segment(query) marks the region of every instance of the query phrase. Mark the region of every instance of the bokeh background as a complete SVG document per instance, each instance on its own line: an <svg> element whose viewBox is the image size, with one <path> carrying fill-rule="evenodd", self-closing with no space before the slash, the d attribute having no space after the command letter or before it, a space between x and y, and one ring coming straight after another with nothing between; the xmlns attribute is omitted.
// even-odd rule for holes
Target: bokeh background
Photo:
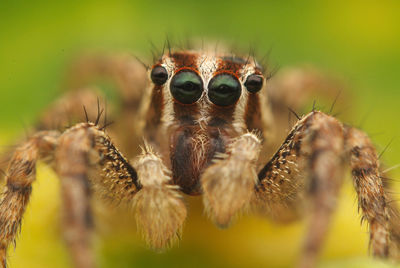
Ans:
<svg viewBox="0 0 400 268"><path fill-rule="evenodd" d="M68 62L82 51L126 51L149 55L150 41L161 47L167 34L173 39L184 39L188 36L229 42L244 48L255 46L261 54L272 48L270 61L282 67L308 63L343 78L348 84L354 98L350 100L352 115L342 117L356 125L363 121L362 128L369 133L380 151L393 139L382 158L389 167L400 162L399 120L400 94L400 1L356 1L350 0L322 1L165 1L77 1L66 1L0 1L0 144L3 149L24 133L24 128L33 124L42 109L58 96ZM202 213L201 201L194 198L189 201L189 214L180 245L164 253L154 253L148 250L135 231L135 225L131 215L124 215L117 221L98 223L99 231L95 238L95 248L101 267L292 267L298 255L305 228L304 222L281 227L255 216L243 216L229 230L218 230ZM31 203L28 207L16 249L9 251L10 267L72 267L59 234L59 185L57 179L48 167L40 165ZM381 262L368 258L368 236L365 226L361 227L354 194L349 181L344 188L320 262L320 267L395 267L395 264ZM395 171L391 174L395 179L400 173Z"/></svg>

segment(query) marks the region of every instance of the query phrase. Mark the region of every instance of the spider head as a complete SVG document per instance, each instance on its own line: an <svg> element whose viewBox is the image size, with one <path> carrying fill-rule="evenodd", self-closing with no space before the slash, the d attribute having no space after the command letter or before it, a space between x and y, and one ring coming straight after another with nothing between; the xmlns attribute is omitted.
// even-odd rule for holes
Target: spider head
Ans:
<svg viewBox="0 0 400 268"><path fill-rule="evenodd" d="M154 64L149 76L153 84L153 96L158 95L160 114L160 124L168 130L170 139L170 155L172 168L176 182L187 193L199 193L198 182L202 170L210 164L216 153L226 151L226 147L232 139L249 130L260 129L257 125L260 120L260 107L259 92L264 88L265 82L261 67L252 59L218 54L210 52L183 51L169 54L162 56L160 60Z"/></svg>
<svg viewBox="0 0 400 268"><path fill-rule="evenodd" d="M264 79L261 68L254 60L234 56L218 55L214 53L183 51L165 55L153 66L150 76L156 90L163 90L166 101L178 106L183 106L200 107L199 111L204 115L214 107L229 110L234 110L241 102L245 102L249 94L255 94L261 90L264 84Z"/></svg>

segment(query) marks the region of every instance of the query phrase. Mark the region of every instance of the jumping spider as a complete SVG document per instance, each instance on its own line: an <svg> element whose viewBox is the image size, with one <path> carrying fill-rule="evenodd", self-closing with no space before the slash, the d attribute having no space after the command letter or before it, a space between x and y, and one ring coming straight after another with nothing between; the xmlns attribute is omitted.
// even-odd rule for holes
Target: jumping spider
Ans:
<svg viewBox="0 0 400 268"><path fill-rule="evenodd" d="M286 110L288 98L294 103L300 102L316 88L304 78L312 72L302 73L295 82L296 91L283 82L293 78L289 74L269 80L262 67L251 57L241 57L206 49L165 52L150 69L135 58L124 55L85 58L73 67L70 87L81 90L71 91L49 108L39 121L37 132L15 150L6 172L6 184L0 204L0 255L2 267L6 267L6 249L16 238L35 178L35 164L40 158L52 164L61 181L64 218L64 236L76 267L95 267L94 258L90 249L91 212L90 205L90 193L94 190L107 198L134 206L138 226L150 246L157 249L166 247L177 238L187 214L182 195L202 195L206 211L217 226L227 227L236 214L244 208L254 208L278 220L296 219L307 210L310 215L308 231L299 263L300 268L314 266L326 233L346 165L350 166L362 217L369 225L371 253L376 257L395 257L400 235L395 219L396 210L385 191L376 151L367 135L358 129L344 125L332 116L319 111L313 111L299 118L274 154L274 136L284 133L281 129L282 107ZM115 81L117 92L121 100L121 108L108 110L108 116L123 122L104 131L107 123L99 124L101 112L97 105L102 93L91 88L82 88L93 76L107 76ZM52 130L55 123L80 120L83 104L87 114L99 114L95 122L78 123L62 132ZM122 144L128 156L137 156L130 162L113 144Z"/></svg>

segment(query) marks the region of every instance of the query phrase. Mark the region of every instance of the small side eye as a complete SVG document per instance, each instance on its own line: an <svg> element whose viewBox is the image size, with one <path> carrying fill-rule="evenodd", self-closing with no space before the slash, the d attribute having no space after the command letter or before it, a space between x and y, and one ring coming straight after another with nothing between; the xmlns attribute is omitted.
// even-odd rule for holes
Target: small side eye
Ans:
<svg viewBox="0 0 400 268"><path fill-rule="evenodd" d="M157 66L153 68L151 72L151 80L152 80L154 84L158 85L162 85L167 81L168 77L168 73L166 69L164 67L160 66Z"/></svg>
<svg viewBox="0 0 400 268"><path fill-rule="evenodd" d="M208 88L208 96L211 102L219 106L227 106L232 105L237 102L241 94L241 86L238 80L233 76L229 74L219 74L212 78L209 83Z"/></svg>
<svg viewBox="0 0 400 268"><path fill-rule="evenodd" d="M190 104L194 103L201 97L203 90L203 83L200 77L194 72L187 70L182 70L175 75L172 79L170 85L170 91L173 97L179 102L185 104Z"/></svg>
<svg viewBox="0 0 400 268"><path fill-rule="evenodd" d="M256 92L260 91L263 85L263 77L259 75L253 74L249 76L248 77L246 80L245 84L244 84L248 91L252 93L256 93Z"/></svg>

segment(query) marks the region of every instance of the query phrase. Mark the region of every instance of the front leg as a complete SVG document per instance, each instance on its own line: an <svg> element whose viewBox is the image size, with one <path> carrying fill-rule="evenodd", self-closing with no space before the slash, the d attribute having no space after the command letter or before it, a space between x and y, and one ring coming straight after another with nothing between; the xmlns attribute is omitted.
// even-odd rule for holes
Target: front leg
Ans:
<svg viewBox="0 0 400 268"><path fill-rule="evenodd" d="M305 200L310 200L309 205L306 209L311 212L308 231L300 261L300 267L314 267L327 230L332 212L335 206L338 190L342 182L344 164L344 160L350 160L354 183L358 196L359 206L363 214L363 219L368 220L370 235L370 245L373 255L380 257L388 257L390 236L395 244L399 242L395 235L398 234L397 225L391 222L389 216L392 210L388 210L388 196L384 190L379 169L379 162L375 149L366 134L354 128L345 127L337 120L320 112L312 112L300 120L294 127L287 138L278 151L259 173L259 180L254 201L256 206L274 209L274 204L291 204L286 207L290 210L302 209Z"/></svg>
<svg viewBox="0 0 400 268"><path fill-rule="evenodd" d="M111 196L120 199L131 199L135 193L141 189L141 185L138 182L137 173L120 152L114 146L106 134L92 123L83 123L74 126L63 133L60 137L58 145L55 154L55 169L61 181L61 187L63 215L63 232L67 247L70 252L75 267L84 268L95 267L94 257L92 253L90 239L92 227L92 218L90 204L90 193L93 185L108 194L111 188Z"/></svg>
<svg viewBox="0 0 400 268"><path fill-rule="evenodd" d="M109 137L98 127L91 123L79 124L68 130L60 137L59 145L56 151L56 170L61 180L64 214L64 235L76 267L88 268L94 266L94 258L91 252L90 247L91 216L89 203L90 191L93 186L102 196L118 203L122 202L135 207L137 224L150 246L157 249L166 247L176 238L186 216L186 209L176 186L169 185L170 180L169 173L160 159L149 147L145 147L143 154L139 156L133 167L112 143Z"/></svg>
<svg viewBox="0 0 400 268"><path fill-rule="evenodd" d="M235 140L229 145L225 154L218 155L213 164L207 168L201 178L201 183L203 191L203 198L206 211L218 226L225 227L231 222L232 218L240 209L248 204L252 196L254 187L257 179L256 168L256 163L261 147L261 143L258 137L252 133L246 133Z"/></svg>
<svg viewBox="0 0 400 268"><path fill-rule="evenodd" d="M314 267L319 252L329 225L332 212L335 207L338 190L342 182L344 163L344 137L342 124L335 119L320 112L312 112L300 120L294 127L278 151L259 173L259 181L256 188L256 194L253 201L256 206L266 208L273 212L276 207L282 205L289 210L295 210L295 214L301 214L306 210L310 212L308 231L305 239L303 251L300 261L300 267ZM309 199L309 203L303 202Z"/></svg>

